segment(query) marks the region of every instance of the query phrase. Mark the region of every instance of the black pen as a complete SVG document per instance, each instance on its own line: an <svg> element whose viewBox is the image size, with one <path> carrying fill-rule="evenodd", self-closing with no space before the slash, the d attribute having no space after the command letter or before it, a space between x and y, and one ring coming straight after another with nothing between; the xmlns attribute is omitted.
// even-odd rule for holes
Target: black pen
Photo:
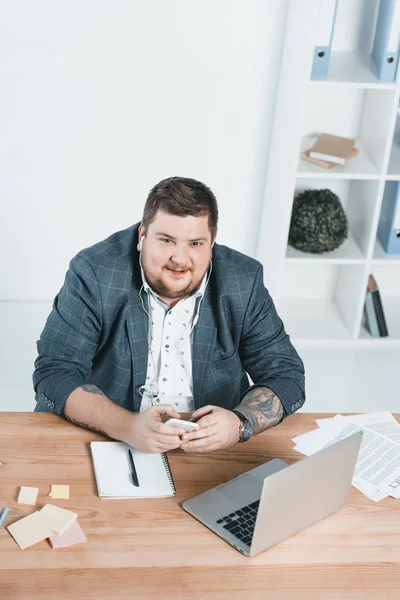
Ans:
<svg viewBox="0 0 400 600"><path fill-rule="evenodd" d="M132 473L133 484L137 487L139 487L139 483L135 466L133 456L132 450L130 449L129 448L128 452L131 465Z"/></svg>

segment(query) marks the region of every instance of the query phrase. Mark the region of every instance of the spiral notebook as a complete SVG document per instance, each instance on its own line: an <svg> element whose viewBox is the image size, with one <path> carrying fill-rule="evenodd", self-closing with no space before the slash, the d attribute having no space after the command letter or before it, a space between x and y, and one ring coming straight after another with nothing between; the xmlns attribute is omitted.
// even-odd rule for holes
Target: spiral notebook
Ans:
<svg viewBox="0 0 400 600"><path fill-rule="evenodd" d="M90 446L91 450L99 498L108 499L165 497L174 495L176 490L166 454L148 454L140 452L121 442L91 442ZM132 481L132 471L128 454L128 449L132 450L139 486L135 486Z"/></svg>

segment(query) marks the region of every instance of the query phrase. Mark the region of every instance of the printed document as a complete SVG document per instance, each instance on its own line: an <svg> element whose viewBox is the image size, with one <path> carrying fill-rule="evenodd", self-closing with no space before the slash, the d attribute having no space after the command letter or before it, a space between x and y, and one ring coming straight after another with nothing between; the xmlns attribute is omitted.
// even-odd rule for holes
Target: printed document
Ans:
<svg viewBox="0 0 400 600"><path fill-rule="evenodd" d="M388 496L395 498L400 498L400 426L389 411L343 416L339 414L332 418L321 419L315 420L319 428L297 437L292 440L296 445L294 449L307 456L343 439L358 431L363 430L363 437L355 469L352 485L373 501L378 501Z"/></svg>

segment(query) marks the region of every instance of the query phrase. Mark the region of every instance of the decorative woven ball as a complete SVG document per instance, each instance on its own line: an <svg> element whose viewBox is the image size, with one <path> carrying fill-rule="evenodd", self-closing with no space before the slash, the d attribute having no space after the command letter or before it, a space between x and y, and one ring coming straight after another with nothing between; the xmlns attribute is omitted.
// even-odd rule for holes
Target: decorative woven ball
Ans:
<svg viewBox="0 0 400 600"><path fill-rule="evenodd" d="M289 235L289 244L301 251L320 254L331 251L339 247L346 239L348 235L348 222L345 212L337 195L328 189L306 190L297 195L294 200Z"/></svg>

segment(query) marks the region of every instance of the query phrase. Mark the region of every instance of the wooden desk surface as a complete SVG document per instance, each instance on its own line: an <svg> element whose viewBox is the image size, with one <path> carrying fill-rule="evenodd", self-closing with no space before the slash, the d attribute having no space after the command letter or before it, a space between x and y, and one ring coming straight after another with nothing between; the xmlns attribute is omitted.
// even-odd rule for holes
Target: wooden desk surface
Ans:
<svg viewBox="0 0 400 600"><path fill-rule="evenodd" d="M315 428L314 418L331 415L297 413L286 419L281 425L227 451L195 456L176 451L168 454L177 489L177 495L167 499L125 500L100 500L97 495L89 446L89 442L103 437L70 424L52 414L0 413L0 508L8 506L10 511L0 531L0 600L46 600L95 598L101 600L142 598L153 599L212 599L325 600L375 600L400 598L400 501L390 498L375 504L352 487L348 504L339 512L253 558L243 556L180 508L183 501L276 456L292 463L304 457L293 450L292 437ZM33 511L33 507L18 505L16 501L20 485L39 487L37 508L49 501L78 513L78 519L88 539L86 544L54 551L46 540L22 551L4 527ZM71 500L51 500L48 496L50 484L65 483L70 485Z"/></svg>

